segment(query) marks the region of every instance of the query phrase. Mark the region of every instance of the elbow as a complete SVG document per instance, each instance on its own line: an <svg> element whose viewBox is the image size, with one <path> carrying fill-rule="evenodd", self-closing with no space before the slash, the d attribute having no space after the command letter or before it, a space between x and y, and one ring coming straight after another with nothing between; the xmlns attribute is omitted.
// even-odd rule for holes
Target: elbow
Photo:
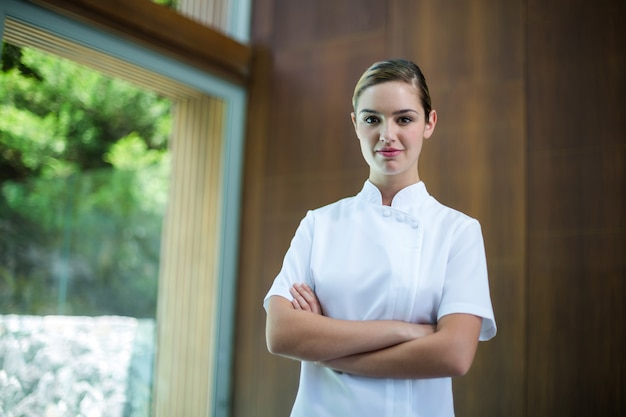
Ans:
<svg viewBox="0 0 626 417"><path fill-rule="evenodd" d="M293 336L288 332L281 330L280 326L272 326L272 329L267 329L266 334L266 344L268 351L272 354L296 359L300 357L298 353L300 348Z"/></svg>
<svg viewBox="0 0 626 417"><path fill-rule="evenodd" d="M475 350L470 352L461 350L450 355L448 362L448 370L449 376L454 377L458 377L463 376L467 374L471 368L475 354Z"/></svg>
<svg viewBox="0 0 626 417"><path fill-rule="evenodd" d="M275 355L278 354L279 350L279 346L269 338L266 337L266 344L268 352Z"/></svg>
<svg viewBox="0 0 626 417"><path fill-rule="evenodd" d="M267 344L267 348L269 352L270 353L274 355L287 356L288 349L285 348L282 344L268 340L266 344Z"/></svg>
<svg viewBox="0 0 626 417"><path fill-rule="evenodd" d="M298 339L287 333L276 330L276 332L266 332L266 346L270 354L281 356L292 359L304 361L321 361L327 359L315 354L304 344L298 343Z"/></svg>
<svg viewBox="0 0 626 417"><path fill-rule="evenodd" d="M284 340L275 332L266 331L266 345L268 350L271 354L278 355L285 355L288 349Z"/></svg>
<svg viewBox="0 0 626 417"><path fill-rule="evenodd" d="M469 371L471 367L473 360L462 359L464 360L459 359L450 364L450 376L454 377L458 377L466 375Z"/></svg>

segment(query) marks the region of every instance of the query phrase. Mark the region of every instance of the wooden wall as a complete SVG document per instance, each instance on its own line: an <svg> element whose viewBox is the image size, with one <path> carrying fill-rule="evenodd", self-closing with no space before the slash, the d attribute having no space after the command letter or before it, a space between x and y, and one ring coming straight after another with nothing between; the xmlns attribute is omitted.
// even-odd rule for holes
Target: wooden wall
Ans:
<svg viewBox="0 0 626 417"><path fill-rule="evenodd" d="M425 72L439 117L435 136L425 144L420 169L429 191L440 200L481 220L487 249L492 297L500 333L491 341L482 344L470 374L455 381L457 416L532 416L623 415L626 395L625 333L625 152L626 127L623 116L626 93L624 2L604 0L511 1L487 0L258 0L254 1L252 41L257 50L251 81L236 329L233 416L287 416L297 388L298 363L267 354L264 337L265 315L261 305L298 223L307 210L357 192L368 175L349 119L351 91L359 75L372 61L403 56L417 62Z"/></svg>
<svg viewBox="0 0 626 417"><path fill-rule="evenodd" d="M527 79L528 121L528 172L526 184L528 191L528 302L526 308L528 319L528 416L626 416L626 195L626 25L626 2L603 0L593 2L577 1L550 5L538 0L528 0Z"/></svg>

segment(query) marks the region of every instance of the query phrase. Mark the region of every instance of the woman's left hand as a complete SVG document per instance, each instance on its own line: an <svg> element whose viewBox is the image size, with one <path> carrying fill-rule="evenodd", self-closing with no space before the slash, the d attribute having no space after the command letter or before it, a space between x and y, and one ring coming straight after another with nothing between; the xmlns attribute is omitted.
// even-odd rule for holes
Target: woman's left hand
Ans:
<svg viewBox="0 0 626 417"><path fill-rule="evenodd" d="M321 305L316 295L312 289L306 284L294 284L290 289L290 293L294 298L291 302L294 309L299 310L309 311L313 313L323 315Z"/></svg>

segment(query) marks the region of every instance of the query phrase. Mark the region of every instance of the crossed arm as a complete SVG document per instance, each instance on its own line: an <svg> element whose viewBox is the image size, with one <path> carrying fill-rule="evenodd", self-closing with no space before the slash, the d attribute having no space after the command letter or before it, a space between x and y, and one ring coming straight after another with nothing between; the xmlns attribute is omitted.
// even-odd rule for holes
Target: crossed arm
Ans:
<svg viewBox="0 0 626 417"><path fill-rule="evenodd" d="M392 320L355 321L334 319L324 316L319 302L313 291L307 285L295 285L291 290L294 300L290 301L283 297L274 296L269 299L266 332L268 348L272 353L304 361L313 361L335 370L370 377L401 378L428 378L463 375L469 370L476 351L482 318L467 314L453 314L442 317L436 325L408 323Z"/></svg>

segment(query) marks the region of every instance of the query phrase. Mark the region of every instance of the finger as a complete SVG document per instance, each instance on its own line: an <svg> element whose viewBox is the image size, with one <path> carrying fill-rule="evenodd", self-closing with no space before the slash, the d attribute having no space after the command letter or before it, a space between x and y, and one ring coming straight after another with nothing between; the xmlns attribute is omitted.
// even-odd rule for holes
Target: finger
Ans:
<svg viewBox="0 0 626 417"><path fill-rule="evenodd" d="M318 313L320 309L319 307L319 303L315 294L306 284L294 284L294 290L298 292L299 300L304 300L302 305L303 309L313 312Z"/></svg>
<svg viewBox="0 0 626 417"><path fill-rule="evenodd" d="M299 301L297 297L297 294L296 296L290 288L290 292L294 298L291 301L291 303L294 309L299 310L301 310L302 309Z"/></svg>
<svg viewBox="0 0 626 417"><path fill-rule="evenodd" d="M316 295L314 293L308 286L304 285L300 285L295 287L296 290L300 296L306 300L307 304L312 305L316 303L317 301Z"/></svg>
<svg viewBox="0 0 626 417"><path fill-rule="evenodd" d="M307 284L295 284L294 288L302 298L306 301L307 305L306 310L318 314L323 314L322 309L316 294Z"/></svg>
<svg viewBox="0 0 626 417"><path fill-rule="evenodd" d="M302 295L306 297L304 298L314 298L316 297L314 291L306 284L300 284L299 287L299 289Z"/></svg>
<svg viewBox="0 0 626 417"><path fill-rule="evenodd" d="M310 311L310 307L306 300L300 293L297 288L293 287L289 289L291 294L294 298L293 302L297 303L297 309L303 310Z"/></svg>

